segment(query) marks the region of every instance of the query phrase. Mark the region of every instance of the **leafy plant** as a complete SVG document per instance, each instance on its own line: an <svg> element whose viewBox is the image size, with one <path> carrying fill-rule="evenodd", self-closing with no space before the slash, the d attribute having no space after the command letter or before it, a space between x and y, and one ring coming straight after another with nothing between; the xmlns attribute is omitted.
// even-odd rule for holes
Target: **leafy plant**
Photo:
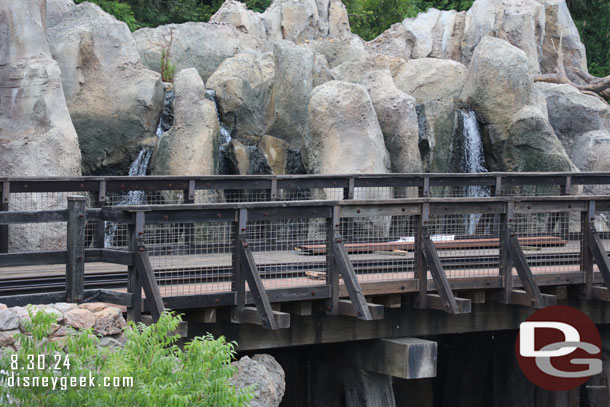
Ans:
<svg viewBox="0 0 610 407"><path fill-rule="evenodd" d="M164 47L161 52L161 61L160 63L162 80L165 82L173 82L175 74L176 68L175 64L171 60L169 47Z"/></svg>
<svg viewBox="0 0 610 407"><path fill-rule="evenodd" d="M3 377L4 385L0 386L0 405L14 405L22 407L55 407L74 406L91 407L138 406L145 407L237 407L246 406L253 396L251 388L238 390L229 382L236 369L230 364L235 355L235 343L227 343L223 337L215 339L210 335L196 338L181 348L177 346L178 336L172 334L182 319L166 310L156 324L149 325L129 323L125 331L127 341L123 347L111 349L99 346L99 341L90 330L83 330L56 342L46 339L53 328L54 317L42 311L35 313L30 310L31 323L24 324L25 329L32 335L17 334L21 347L17 352L4 352L0 357L0 369L8 373ZM57 382L56 390L49 387L34 387L10 386L10 375L31 378L38 377L39 383L45 376L48 383ZM95 386L76 387L69 385L71 377L88 377L93 376ZM118 387L104 387L105 378L111 378L110 383L119 378ZM27 369L31 359L40 364L33 369ZM123 378L132 378L131 384Z"/></svg>

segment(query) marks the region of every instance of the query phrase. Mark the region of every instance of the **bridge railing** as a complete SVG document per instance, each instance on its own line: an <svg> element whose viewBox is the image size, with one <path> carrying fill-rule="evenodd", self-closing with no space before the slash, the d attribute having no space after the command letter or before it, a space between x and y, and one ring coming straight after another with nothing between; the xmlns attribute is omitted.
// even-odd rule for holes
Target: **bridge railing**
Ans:
<svg viewBox="0 0 610 407"><path fill-rule="evenodd" d="M416 293L419 306L445 309L450 312L464 312L469 309L451 290L499 289L501 301L509 303L544 305L550 301L539 289L544 286L578 284L590 295L604 296L593 283L610 283L606 245L610 239L603 214L610 211L610 196L556 196L537 197L420 198L416 199L270 202L162 205L86 208L86 197L67 197L67 209L40 211L10 211L0 213L0 225L37 225L62 222L65 246L57 249L0 254L0 274L5 279L40 283L36 293L1 297L0 301L16 305L32 302L102 300L127 305L136 320L142 307L142 287L146 295L145 309L158 313L163 307L182 308L232 306L237 308L236 321L251 321L246 311L254 309L263 322L268 303L326 299L331 313L349 313L339 298L348 298L353 314L370 320L363 295L378 295ZM90 247L87 242L86 222L104 222L126 229L127 237L123 242L102 248ZM51 274L62 275L63 285L45 288L44 283Z"/></svg>
<svg viewBox="0 0 610 407"><path fill-rule="evenodd" d="M220 203L310 200L325 200L400 199L420 197L508 196L537 196L586 194L601 195L610 193L610 173L484 173L480 174L431 174L329 175L253 176L161 177L106 177L42 178L0 178L0 211L18 211L66 209L66 196L77 194L86 196L86 207L91 208L145 204ZM0 253L28 250L52 250L66 247L59 231L66 225L57 222L34 227L26 226L0 226ZM88 247L100 248L126 244L127 229L98 221L91 221L86 224L86 239Z"/></svg>

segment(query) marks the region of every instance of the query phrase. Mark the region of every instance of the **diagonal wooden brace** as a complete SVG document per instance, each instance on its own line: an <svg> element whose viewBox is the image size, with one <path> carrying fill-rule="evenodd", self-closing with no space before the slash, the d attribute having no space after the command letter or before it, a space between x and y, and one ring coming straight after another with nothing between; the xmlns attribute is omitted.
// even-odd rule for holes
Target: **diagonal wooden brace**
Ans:
<svg viewBox="0 0 610 407"><path fill-rule="evenodd" d="M138 249L135 254L135 263L136 271L141 282L146 296L146 302L154 320L157 321L165 309L160 291L154 275L154 270L151 264L146 248L139 245Z"/></svg>
<svg viewBox="0 0 610 407"><path fill-rule="evenodd" d="M520 279L523 285L524 291L518 290L512 290L511 293L510 303L534 307L538 309L551 305L557 304L557 297L553 295L542 294L534 278L532 271L528 264L523 251L518 241L518 238L511 233L508 239L508 251L509 257L516 269Z"/></svg>
<svg viewBox="0 0 610 407"><path fill-rule="evenodd" d="M426 236L423 240L423 252L425 261L432 275L438 295L428 294L427 301L431 307L440 308L451 314L469 313L471 310L471 301L466 299L459 299L454 296L435 247L429 236Z"/></svg>
<svg viewBox="0 0 610 407"><path fill-rule="evenodd" d="M358 319L365 320L370 320L379 319L379 315L373 316L370 310L358 281L357 277L347 251L343 243L341 235L335 232L331 243L332 256L339 272L342 277ZM382 313L381 318L384 318Z"/></svg>
<svg viewBox="0 0 610 407"><path fill-rule="evenodd" d="M263 327L274 330L282 328L288 328L290 324L289 315L287 320L284 314L281 318L276 318L276 314L273 310L259 273L251 250L246 239L242 236L239 240L240 260L240 266L244 272L250 291L256 307L257 312Z"/></svg>
<svg viewBox="0 0 610 407"><path fill-rule="evenodd" d="M589 227L586 232L588 247L594 261L597 265L605 285L605 288L593 286L591 289L590 296L604 301L610 300L610 294L608 290L610 289L610 261L606 253L602 240L593 227Z"/></svg>

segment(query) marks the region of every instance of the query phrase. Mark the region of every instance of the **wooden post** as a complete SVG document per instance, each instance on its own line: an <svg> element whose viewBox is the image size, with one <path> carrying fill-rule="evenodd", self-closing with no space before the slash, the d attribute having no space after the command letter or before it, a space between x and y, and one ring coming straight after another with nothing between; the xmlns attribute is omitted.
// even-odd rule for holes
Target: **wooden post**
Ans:
<svg viewBox="0 0 610 407"><path fill-rule="evenodd" d="M231 313L231 321L235 323L241 323L243 319L243 313L246 303L246 278L242 266L242 251L239 247L242 238L246 238L248 216L247 209L239 209L237 222L235 222L233 240L234 244L232 250L233 250L232 271L232 291L236 293L236 304Z"/></svg>
<svg viewBox="0 0 610 407"><path fill-rule="evenodd" d="M567 240L569 233L569 222L570 212L561 212L558 217L558 221L560 222L559 229L562 239ZM565 181L563 185L561 185L561 195L570 195L571 191L572 177L570 176L566 176Z"/></svg>
<svg viewBox="0 0 610 407"><path fill-rule="evenodd" d="M427 268L424 256L424 248L423 244L428 232L428 226L430 209L428 203L423 203L421 206L421 214L416 219L415 242L414 260L415 262L415 274L419 281L419 291L415 298L415 308L427 308L427 290Z"/></svg>
<svg viewBox="0 0 610 407"><path fill-rule="evenodd" d="M581 293L585 299L590 297L593 284L593 274L594 262L593 255L589 247L594 243L590 241L591 234L587 232L594 227L593 223L595 219L596 211L595 201L589 201L587 211L581 213L581 237L582 241L581 248L581 269L585 274L585 283L581 290Z"/></svg>
<svg viewBox="0 0 610 407"><path fill-rule="evenodd" d="M0 211L9 211L10 189L10 181L2 181L2 188L0 191ZM8 253L9 225L0 225L0 253Z"/></svg>
<svg viewBox="0 0 610 407"><path fill-rule="evenodd" d="M135 266L136 262L136 253L138 245L138 240L139 236L143 236L144 230L144 224L145 220L143 212L135 212L135 225L129 225L128 248L129 252L133 255L133 266L128 266L128 292L132 294L133 302L131 308L128 308L128 319L137 322L141 321L142 301L142 284L140 280Z"/></svg>
<svg viewBox="0 0 610 407"><path fill-rule="evenodd" d="M84 246L85 236L86 212L86 198L82 196L70 196L68 200L67 244L66 283L66 301L79 303L83 301L84 293L84 262L85 250Z"/></svg>
<svg viewBox="0 0 610 407"><path fill-rule="evenodd" d="M354 199L354 194L355 178L351 176L348 180L348 187L343 189L343 199L346 200L350 200Z"/></svg>
<svg viewBox="0 0 610 407"><path fill-rule="evenodd" d="M278 193L277 182L277 178L273 178L271 181L270 192L269 199L270 201L274 201L278 200Z"/></svg>
<svg viewBox="0 0 610 407"><path fill-rule="evenodd" d="M104 248L105 244L105 220L96 220L95 224L94 247L99 248ZM92 201L93 205L98 208L102 208L106 202L106 181L101 179L99 186L97 194L94 194Z"/></svg>
<svg viewBox="0 0 610 407"><path fill-rule="evenodd" d="M184 243L186 247L186 254L190 254L193 253L193 245L195 230L195 225L192 223L182 225L184 228ZM195 180L189 180L189 189L183 191L184 201L185 204L195 204Z"/></svg>
<svg viewBox="0 0 610 407"><path fill-rule="evenodd" d="M509 304L511 303L512 288L512 263L509 255L508 244L510 238L512 226L514 219L514 202L510 201L506 205L506 212L500 216L499 256L499 273L503 281L503 289L500 295L500 303Z"/></svg>
<svg viewBox="0 0 610 407"><path fill-rule="evenodd" d="M331 218L327 219L326 224L326 231L327 235L326 244L326 283L330 285L331 297L327 302L326 310L328 314L335 315L338 313L339 299L339 275L338 268L331 249L333 245L334 234L340 230L340 206L333 206L333 214Z"/></svg>

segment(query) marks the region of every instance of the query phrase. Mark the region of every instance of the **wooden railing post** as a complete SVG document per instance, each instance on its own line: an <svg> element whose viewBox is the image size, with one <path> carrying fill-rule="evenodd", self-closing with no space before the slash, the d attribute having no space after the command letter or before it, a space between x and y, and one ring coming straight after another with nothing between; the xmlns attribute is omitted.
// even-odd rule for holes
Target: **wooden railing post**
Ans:
<svg viewBox="0 0 610 407"><path fill-rule="evenodd" d="M85 232L86 216L86 198L82 196L70 196L68 200L67 242L66 282L66 301L79 303L83 301L84 293Z"/></svg>
<svg viewBox="0 0 610 407"><path fill-rule="evenodd" d="M500 303L510 304L513 286L512 281L512 265L509 254L508 246L509 240L511 236L514 219L514 202L509 200L506 204L506 212L500 215L499 252L499 273L502 278L502 290L500 293Z"/></svg>
<svg viewBox="0 0 610 407"><path fill-rule="evenodd" d="M423 244L427 234L428 234L428 227L430 211L429 204L424 202L420 207L420 215L416 217L415 240L415 249L414 253L415 269L415 275L419 282L419 291L415 298L415 308L427 308L427 293L428 289L427 284L427 268L424 256L424 249Z"/></svg>
<svg viewBox="0 0 610 407"><path fill-rule="evenodd" d="M187 250L187 254L193 253L194 248L193 247L194 238L195 230L195 226L193 223L183 224L184 230L184 243ZM183 191L183 200L185 204L195 204L195 180L189 180L189 189Z"/></svg>
<svg viewBox="0 0 610 407"><path fill-rule="evenodd" d="M144 234L144 224L145 220L143 212L135 212L135 223L128 226L128 250L133 256L133 266L128 266L128 292L133 295L132 308L128 308L128 319L137 322L141 320L142 302L142 284L140 280L135 266L136 253L138 246L138 238Z"/></svg>
<svg viewBox="0 0 610 407"><path fill-rule="evenodd" d="M246 288L245 290L246 278L243 269L241 265L242 261L242 252L239 247L242 239L246 237L248 217L247 209L239 209L238 214L238 218L234 225L233 247L232 274L232 291L236 293L236 304L231 313L231 322L238 323L242 322L243 313L246 303Z"/></svg>
<svg viewBox="0 0 610 407"><path fill-rule="evenodd" d="M589 201L587 211L581 213L581 269L585 274L585 283L581 291L584 298L589 298L591 294L591 289L593 285L593 278L594 260L590 248L591 244L589 230L594 227L593 223L596 215L596 208L595 201Z"/></svg>
<svg viewBox="0 0 610 407"><path fill-rule="evenodd" d="M96 220L95 223L94 247L99 248L104 248L105 244L105 220ZM106 181L101 179L97 193L93 193L92 205L95 207L100 208L104 206L106 202Z"/></svg>
<svg viewBox="0 0 610 407"><path fill-rule="evenodd" d="M341 224L340 221L340 206L334 206L333 208L332 217L327 219L326 224L326 284L330 285L331 295L326 305L326 310L327 314L334 315L338 314L339 298L339 293L340 289L339 284L339 271L331 249L334 243L333 240L336 233L340 231Z"/></svg>
<svg viewBox="0 0 610 407"><path fill-rule="evenodd" d="M2 187L0 191L0 211L9 211L10 191L10 181L2 181ZM0 225L0 253L8 253L9 225Z"/></svg>

